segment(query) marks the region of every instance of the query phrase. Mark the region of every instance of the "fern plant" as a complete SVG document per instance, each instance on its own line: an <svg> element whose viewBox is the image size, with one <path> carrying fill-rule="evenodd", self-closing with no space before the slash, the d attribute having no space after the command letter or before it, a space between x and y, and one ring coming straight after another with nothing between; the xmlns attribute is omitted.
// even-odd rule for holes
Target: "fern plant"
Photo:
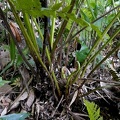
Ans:
<svg viewBox="0 0 120 120"><path fill-rule="evenodd" d="M100 116L100 108L98 108L98 107L94 102L90 102L86 100L84 100L85 106L87 107L87 111L89 115L90 120L103 120L103 117Z"/></svg>
<svg viewBox="0 0 120 120"><path fill-rule="evenodd" d="M110 38L105 41L104 40L108 32L114 24L120 15L119 11L116 15L114 12L114 18L110 19L110 23L106 25L104 29L100 30L101 26L103 28L99 22L104 17L106 21L106 16L110 16L112 11L120 7L119 5L113 9L107 12L104 10L105 14L99 15L95 9L99 8L99 3L98 6L94 4L93 8L90 9L90 5L91 5L89 1L85 2L82 2L74 0L70 1L70 3L67 3L64 1L61 2L57 0L54 4L50 5L46 8L42 7L42 3L37 0L34 3L33 0L19 0L7 0L10 6L10 8L20 29L26 43L26 45L36 65L37 71L34 70L34 69L26 58L26 57L20 49L15 37L11 30L7 20L2 9L0 7L0 15L5 23L6 27L10 34L22 58L34 75L38 76L43 74L37 72L45 70L46 75L50 78L52 84L54 89L55 88L57 92L57 96L61 97L63 91L61 88L64 86L66 90L65 91L66 96L69 95L70 86L74 83L80 78L83 78L85 75L89 66L93 63L93 67L87 77L88 79L94 71L114 52L120 47L120 42L118 42L117 46L108 53L106 57L101 60L101 61L94 65L96 58L105 48L109 43L111 41L115 38L115 36L119 34L120 28L112 34ZM61 73L61 69L57 66L66 66L69 61L68 57L66 57L66 62L63 61L64 55L69 56L70 48L75 42L77 44L79 41L82 47L81 47L80 51L77 51L75 56L72 56L73 59L77 57L76 64L76 71L72 72L69 76L66 77L66 83L61 86L58 82L64 79L62 78L58 79L57 70ZM84 30L88 31L89 29L95 32L96 37L93 41L90 36L90 42L86 39L85 43L93 43L89 49L86 45L82 44L85 41L80 40L79 36ZM37 22L38 17L45 18L50 18L50 27L46 19L44 22L44 33L43 31ZM55 33L56 28L55 25L55 21L59 16L62 21L57 33ZM39 48L36 35L35 26L37 30L39 38L42 44L42 48ZM88 14L91 13L90 17L85 14L86 6L88 6L88 10L90 10ZM18 13L22 13L23 21L21 19ZM69 30L66 36L65 34L65 30ZM79 16L79 12L80 14L82 9L82 15ZM83 87L80 83L78 87ZM10 57L15 58L15 55ZM95 24L98 22L99 26ZM61 60L63 63L61 65ZM76 28L77 25L77 30Z"/></svg>

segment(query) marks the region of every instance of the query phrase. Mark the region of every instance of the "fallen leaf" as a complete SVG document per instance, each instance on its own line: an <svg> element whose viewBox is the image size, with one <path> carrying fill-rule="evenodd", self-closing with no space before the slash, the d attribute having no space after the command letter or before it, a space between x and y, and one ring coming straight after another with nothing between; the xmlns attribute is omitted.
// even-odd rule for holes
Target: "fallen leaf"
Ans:
<svg viewBox="0 0 120 120"><path fill-rule="evenodd" d="M1 87L0 88L0 96L6 94L10 93L12 91L12 87L10 85L6 84Z"/></svg>
<svg viewBox="0 0 120 120"><path fill-rule="evenodd" d="M7 113L8 107L5 107L1 114L1 116L8 114Z"/></svg>
<svg viewBox="0 0 120 120"><path fill-rule="evenodd" d="M78 94L78 90L76 91L75 92L71 101L69 105L69 109L70 107L74 102L76 99Z"/></svg>
<svg viewBox="0 0 120 120"><path fill-rule="evenodd" d="M17 101L10 107L9 111L10 110L14 109L18 107L20 103L21 102Z"/></svg>
<svg viewBox="0 0 120 120"><path fill-rule="evenodd" d="M5 50L0 50L0 70L2 70L6 64L7 65L10 61L10 55L9 51Z"/></svg>
<svg viewBox="0 0 120 120"><path fill-rule="evenodd" d="M25 92L20 96L18 96L13 104L10 108L9 110L11 110L17 108L20 103L21 100L25 100L28 96L28 94L29 93Z"/></svg>
<svg viewBox="0 0 120 120"><path fill-rule="evenodd" d="M28 99L26 105L27 103L28 108L29 106L30 108L33 103L35 98L35 95L33 89L31 89L29 95Z"/></svg>
<svg viewBox="0 0 120 120"><path fill-rule="evenodd" d="M25 67L21 67L20 66L19 71L21 74L23 79L23 83L27 90L28 91L29 91L27 83L30 79L30 75L28 71Z"/></svg>
<svg viewBox="0 0 120 120"><path fill-rule="evenodd" d="M25 100L28 96L28 93L26 92L24 92L18 99L17 101Z"/></svg>

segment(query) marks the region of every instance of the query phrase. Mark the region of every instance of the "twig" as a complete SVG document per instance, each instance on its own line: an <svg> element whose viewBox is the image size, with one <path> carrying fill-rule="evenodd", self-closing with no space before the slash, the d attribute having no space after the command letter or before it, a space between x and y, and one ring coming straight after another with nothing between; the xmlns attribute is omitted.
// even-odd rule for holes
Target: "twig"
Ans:
<svg viewBox="0 0 120 120"><path fill-rule="evenodd" d="M52 118L55 114L55 113L60 105L64 97L64 96L63 94L57 106L53 112L51 116Z"/></svg>

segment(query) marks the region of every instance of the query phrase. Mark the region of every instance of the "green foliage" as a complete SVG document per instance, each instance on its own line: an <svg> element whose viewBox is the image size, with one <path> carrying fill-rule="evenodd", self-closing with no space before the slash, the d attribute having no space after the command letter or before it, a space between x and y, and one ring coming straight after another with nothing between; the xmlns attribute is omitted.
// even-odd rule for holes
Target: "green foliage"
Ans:
<svg viewBox="0 0 120 120"><path fill-rule="evenodd" d="M43 44L41 39L39 38L41 37L37 37L36 39L39 47L41 49L43 49Z"/></svg>
<svg viewBox="0 0 120 120"><path fill-rule="evenodd" d="M103 117L100 116L100 108L98 108L98 107L95 103L87 101L88 100L84 100L85 105L87 108L87 109L89 116L90 120L103 120Z"/></svg>
<svg viewBox="0 0 120 120"><path fill-rule="evenodd" d="M25 117L26 119L29 115L29 113L22 113L14 114L16 113L12 114L6 115L0 117L0 120L25 120Z"/></svg>
<svg viewBox="0 0 120 120"><path fill-rule="evenodd" d="M48 17L52 16L56 17L55 12L59 10L62 5L62 2L54 4L51 6L50 6L47 8L42 7L40 1L38 0L35 1L31 0L30 1L24 0L11 0L15 6L16 8L16 10L21 11L24 13L28 13L30 15L34 17L37 17L50 16ZM70 7L66 6L68 7L66 7L60 11L59 11L62 16L63 14L61 13L66 12L68 11Z"/></svg>
<svg viewBox="0 0 120 120"><path fill-rule="evenodd" d="M11 82L9 81L3 80L1 76L0 79L0 87L7 83Z"/></svg>
<svg viewBox="0 0 120 120"><path fill-rule="evenodd" d="M36 1L31 0L27 1L28 0L12 0L12 1L16 7L17 10L27 12L38 10L42 10L40 9L41 7L39 0L34 0ZM23 3L24 3L24 4L23 5Z"/></svg>
<svg viewBox="0 0 120 120"><path fill-rule="evenodd" d="M89 48L84 44L82 44L81 47L81 49L76 51L76 55L77 61L79 61L81 63L85 60L89 52Z"/></svg>

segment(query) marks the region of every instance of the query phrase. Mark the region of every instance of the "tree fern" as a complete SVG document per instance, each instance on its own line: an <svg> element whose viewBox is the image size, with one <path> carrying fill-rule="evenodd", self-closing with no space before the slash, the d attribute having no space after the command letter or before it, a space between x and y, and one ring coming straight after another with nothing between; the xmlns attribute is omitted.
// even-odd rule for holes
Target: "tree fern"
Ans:
<svg viewBox="0 0 120 120"><path fill-rule="evenodd" d="M98 108L98 107L95 103L87 101L88 100L84 100L85 105L87 108L87 109L89 116L90 120L103 120L103 117L100 116L100 108Z"/></svg>

